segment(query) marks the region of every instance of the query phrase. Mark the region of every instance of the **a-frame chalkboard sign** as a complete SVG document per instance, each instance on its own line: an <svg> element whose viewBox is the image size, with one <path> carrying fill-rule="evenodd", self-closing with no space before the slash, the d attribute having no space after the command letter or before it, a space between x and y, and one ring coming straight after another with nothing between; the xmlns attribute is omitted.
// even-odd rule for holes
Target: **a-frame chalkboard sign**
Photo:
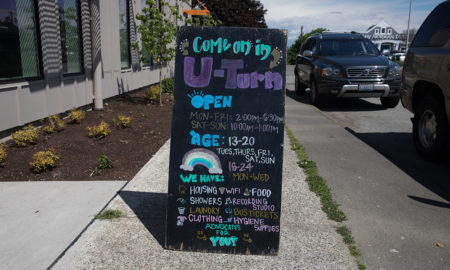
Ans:
<svg viewBox="0 0 450 270"><path fill-rule="evenodd" d="M175 73L174 101L170 158L169 187L165 245L168 249L227 253L277 255L279 247L284 123L284 105L287 37L284 31L271 29L206 27L181 27L177 34Z"/></svg>

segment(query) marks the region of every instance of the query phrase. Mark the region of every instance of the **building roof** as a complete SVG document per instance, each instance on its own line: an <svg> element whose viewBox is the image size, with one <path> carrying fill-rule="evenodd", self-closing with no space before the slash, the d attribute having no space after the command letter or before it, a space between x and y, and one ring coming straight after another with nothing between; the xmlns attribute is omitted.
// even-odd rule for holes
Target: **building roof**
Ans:
<svg viewBox="0 0 450 270"><path fill-rule="evenodd" d="M366 32L370 32L373 29L378 27L383 28L389 27L393 28L392 26L385 21L383 20L382 19L379 23L371 26L366 30Z"/></svg>

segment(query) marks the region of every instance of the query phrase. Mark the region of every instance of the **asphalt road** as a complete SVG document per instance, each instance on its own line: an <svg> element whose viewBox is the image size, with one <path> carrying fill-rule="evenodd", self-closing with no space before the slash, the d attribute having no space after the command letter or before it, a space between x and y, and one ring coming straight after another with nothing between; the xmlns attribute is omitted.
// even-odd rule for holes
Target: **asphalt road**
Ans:
<svg viewBox="0 0 450 270"><path fill-rule="evenodd" d="M297 97L294 93L293 65L287 67L286 123L306 150L310 158L317 163L320 175L324 177L334 193L334 197L348 217L347 225L351 228L358 247L362 253L361 259L368 269L448 269L450 261L450 160L438 165L423 160L416 154L412 141L410 114L400 104L394 109L385 110L380 104L378 99L341 100L320 111L308 104L307 96ZM439 247L436 243L442 243L444 247Z"/></svg>

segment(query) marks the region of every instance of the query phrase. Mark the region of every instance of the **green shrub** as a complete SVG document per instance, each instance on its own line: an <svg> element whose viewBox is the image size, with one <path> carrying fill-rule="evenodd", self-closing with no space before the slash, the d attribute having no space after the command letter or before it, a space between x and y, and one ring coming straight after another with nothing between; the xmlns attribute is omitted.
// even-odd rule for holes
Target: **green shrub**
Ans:
<svg viewBox="0 0 450 270"><path fill-rule="evenodd" d="M74 107L70 112L68 116L69 117L70 123L79 124L80 124L81 120L83 120L85 117L85 113L84 111L80 109L81 110L76 110Z"/></svg>
<svg viewBox="0 0 450 270"><path fill-rule="evenodd" d="M150 101L155 101L153 102L159 101L160 91L160 87L157 85L153 86L151 86L145 93L147 97Z"/></svg>
<svg viewBox="0 0 450 270"><path fill-rule="evenodd" d="M103 169L109 168L113 168L113 164L111 160L105 155L102 155L99 159L99 164L98 168Z"/></svg>
<svg viewBox="0 0 450 270"><path fill-rule="evenodd" d="M99 125L95 125L91 127L87 127L89 137L91 137L101 139L107 136L111 133L111 131L108 124L106 122L102 121L101 122Z"/></svg>
<svg viewBox="0 0 450 270"><path fill-rule="evenodd" d="M34 128L31 124L26 126L22 129L15 132L11 134L11 136L15 142L16 145L19 146L23 147L28 146L28 145L37 143L37 141L39 137L39 130Z"/></svg>
<svg viewBox="0 0 450 270"><path fill-rule="evenodd" d="M7 155L5 148L3 144L0 144L0 167L4 167L5 163L5 162Z"/></svg>
<svg viewBox="0 0 450 270"><path fill-rule="evenodd" d="M173 78L167 78L163 80L162 81L162 89L164 93L173 93L174 86L174 82Z"/></svg>
<svg viewBox="0 0 450 270"><path fill-rule="evenodd" d="M56 151L52 146L48 151L40 151L34 154L33 157L33 161L29 163L32 169L35 173L41 173L41 172L49 170L55 167L56 167L56 162L59 158Z"/></svg>
<svg viewBox="0 0 450 270"><path fill-rule="evenodd" d="M105 169L109 168L113 168L113 164L111 160L106 155L102 155L99 159L99 164L93 171L90 176L94 175L100 175L101 172Z"/></svg>
<svg viewBox="0 0 450 270"><path fill-rule="evenodd" d="M59 131L57 132L64 130L65 122L60 118L58 114L57 114L49 117L48 118L48 124L43 127L43 131L47 133L48 134L50 134L56 131Z"/></svg>
<svg viewBox="0 0 450 270"><path fill-rule="evenodd" d="M131 117L124 116L122 115L118 115L117 117L113 119L114 124L118 127L122 127L125 128L130 126L131 121Z"/></svg>

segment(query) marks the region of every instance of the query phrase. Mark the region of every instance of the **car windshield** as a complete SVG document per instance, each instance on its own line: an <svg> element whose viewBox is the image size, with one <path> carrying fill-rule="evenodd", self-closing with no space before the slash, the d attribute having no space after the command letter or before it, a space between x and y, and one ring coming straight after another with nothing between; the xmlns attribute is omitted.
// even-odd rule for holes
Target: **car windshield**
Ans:
<svg viewBox="0 0 450 270"><path fill-rule="evenodd" d="M355 39L341 39L339 40L321 40L319 46L318 54L322 56L341 56L370 55L379 55L379 51L369 40L359 39L353 40Z"/></svg>

